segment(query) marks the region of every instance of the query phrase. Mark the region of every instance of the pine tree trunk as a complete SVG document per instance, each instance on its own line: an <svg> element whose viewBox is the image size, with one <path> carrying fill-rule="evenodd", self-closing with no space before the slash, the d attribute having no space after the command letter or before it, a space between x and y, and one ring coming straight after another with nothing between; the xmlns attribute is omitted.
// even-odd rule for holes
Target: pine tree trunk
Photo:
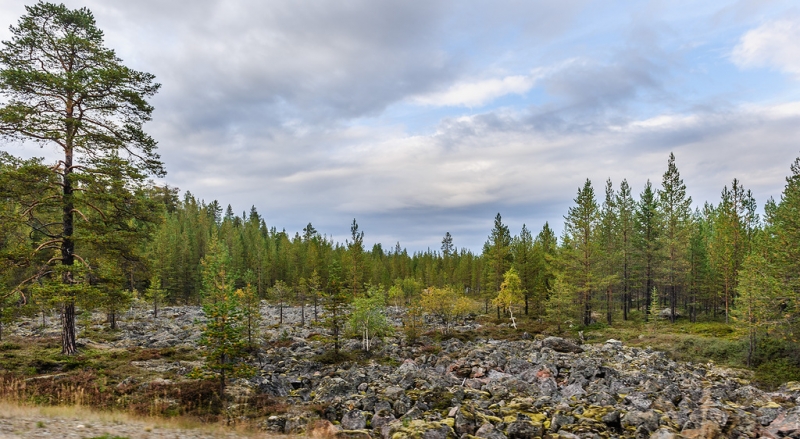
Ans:
<svg viewBox="0 0 800 439"><path fill-rule="evenodd" d="M107 320L110 325L110 329L112 330L116 330L117 329L116 320L116 312L113 310L107 313Z"/></svg>
<svg viewBox="0 0 800 439"><path fill-rule="evenodd" d="M224 401L225 397L226 380L226 376L224 368L223 368L220 373L220 383L219 392L220 400Z"/></svg>
<svg viewBox="0 0 800 439"><path fill-rule="evenodd" d="M68 302L63 305L62 310L62 354L67 355L72 355L77 354L75 321L75 306L74 302Z"/></svg>
<svg viewBox="0 0 800 439"><path fill-rule="evenodd" d="M67 106L67 134L64 163L62 210L62 221L63 231L60 251L62 265L70 267L74 264L75 258L74 254L75 246L73 239L74 229L74 207L72 182L73 164L73 145L74 127L72 121L73 108L71 100ZM68 298L62 309L62 354L73 355L77 353L75 328L75 309L74 298ZM72 284L74 279L71 271L66 271L63 275L63 283Z"/></svg>
<svg viewBox="0 0 800 439"><path fill-rule="evenodd" d="M525 307L524 314L527 316L529 313L529 296L528 292L525 292L524 298L525 302Z"/></svg>

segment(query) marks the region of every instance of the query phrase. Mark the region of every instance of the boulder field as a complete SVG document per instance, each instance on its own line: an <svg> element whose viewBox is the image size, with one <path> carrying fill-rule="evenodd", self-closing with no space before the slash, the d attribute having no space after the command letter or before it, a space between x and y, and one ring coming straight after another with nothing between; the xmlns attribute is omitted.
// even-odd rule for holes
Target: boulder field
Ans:
<svg viewBox="0 0 800 439"><path fill-rule="evenodd" d="M265 305L262 311L266 318L261 330L262 347L252 362L258 373L250 379L238 379L229 386L233 402L241 395L265 394L285 402L292 409L261 421L260 428L276 433L305 434L315 437L403 439L407 438L435 439L480 437L489 439L572 438L759 438L800 437L800 384L788 383L771 393L750 385L748 372L703 364L672 361L664 352L626 346L616 339L597 344L580 344L564 338L536 336L514 341L469 337L422 337L410 344L401 335L376 341L372 353L359 361L327 365L319 360L331 347L321 327L310 325L311 310L305 310L306 326L298 325L298 308L284 309L284 326L275 325L277 309ZM117 339L100 343L83 338L82 343L115 348L144 347L148 348L179 347L196 349L202 313L198 307L165 308L156 320L143 309L123 315ZM135 367L184 375L199 365L158 359L138 362ZM21 336L45 336L34 322L21 322L12 331ZM361 348L358 340L345 340L344 351L354 352Z"/></svg>

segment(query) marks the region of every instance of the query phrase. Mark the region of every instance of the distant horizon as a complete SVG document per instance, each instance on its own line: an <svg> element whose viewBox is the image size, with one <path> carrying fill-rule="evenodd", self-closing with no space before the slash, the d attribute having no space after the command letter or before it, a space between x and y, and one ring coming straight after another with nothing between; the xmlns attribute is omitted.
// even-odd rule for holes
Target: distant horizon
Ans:
<svg viewBox="0 0 800 439"><path fill-rule="evenodd" d="M611 178L616 189L625 177L636 199L648 178L657 189L672 151L695 207L718 202L722 188L736 178L755 195L760 213L770 196L778 200L793 160L800 155L800 7L788 0L636 3L618 1L514 2L317 2L312 10L289 0L268 2L207 0L179 1L66 0L67 8L89 7L105 35L106 46L115 50L126 66L154 74L163 87L150 103L156 108L145 130L157 140L168 175L157 183L168 184L208 202L216 199L239 215L254 204L269 226L293 235L310 222L322 234L344 243L354 217L364 232L367 249L378 241L387 251L398 242L411 253L439 249L442 237L449 231L456 247L480 253L498 211L514 236L524 222L535 236L546 221L560 238L565 213L586 177L591 179L600 204L606 178ZM0 40L10 39L9 29L26 11L19 0L0 0ZM53 148L1 143L0 148L16 156L52 156Z"/></svg>

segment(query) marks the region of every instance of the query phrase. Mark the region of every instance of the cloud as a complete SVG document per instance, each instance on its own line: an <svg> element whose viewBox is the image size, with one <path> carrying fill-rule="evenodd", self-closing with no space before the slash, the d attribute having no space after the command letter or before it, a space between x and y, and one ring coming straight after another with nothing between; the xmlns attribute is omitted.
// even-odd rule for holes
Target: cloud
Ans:
<svg viewBox="0 0 800 439"><path fill-rule="evenodd" d="M756 28L749 31L743 35L731 54L731 58L736 65L742 68L748 68L767 67L787 73L792 74L796 79L800 79L800 18L769 21Z"/></svg>
<svg viewBox="0 0 800 439"><path fill-rule="evenodd" d="M469 82L460 82L452 85L445 91L412 97L411 101L419 105L434 106L453 106L480 107L497 98L510 94L516 94L521 95L527 93L534 85L540 75L533 74L529 76L519 75Z"/></svg>
<svg viewBox="0 0 800 439"><path fill-rule="evenodd" d="M779 194L800 134L800 105L786 87L765 92L759 82L718 61L721 46L741 68L767 67L798 75L797 24L783 13L792 2L777 0L770 7L748 0L731 9L730 2L657 2L631 8L627 2L512 0L490 3L467 0L376 2L368 0L314 2L313 7L291 0L260 2L253 0L64 0L69 7L90 7L108 42L129 67L155 74L164 87L154 99L154 119L145 127L156 139L169 173L167 181L208 201L216 199L240 212L255 204L270 225L297 231L310 221L321 231L345 239L354 215L371 240L408 245L414 250L437 246L446 230L454 234L456 245L479 250L498 210L515 232L523 222L536 231L546 220L557 230L577 189L588 176L599 190L607 177L617 183L625 177L637 193L648 178L658 185L670 150L675 152L690 193L696 201L717 200L722 186L737 176L760 200ZM0 32L24 11L17 0L0 0L0 17L10 17ZM744 100L739 93L743 79L755 91ZM739 39L743 25L752 30Z"/></svg>

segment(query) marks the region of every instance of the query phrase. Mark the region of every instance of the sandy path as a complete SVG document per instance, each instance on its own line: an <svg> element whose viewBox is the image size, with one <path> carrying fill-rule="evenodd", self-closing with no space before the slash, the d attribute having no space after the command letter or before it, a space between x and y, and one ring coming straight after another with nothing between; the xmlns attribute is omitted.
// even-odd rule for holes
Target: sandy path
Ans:
<svg viewBox="0 0 800 439"><path fill-rule="evenodd" d="M135 439L202 439L225 438L229 439L288 438L288 436L278 436L261 433L254 433L235 432L220 426L194 426L186 427L161 420L140 420L121 414L98 413L78 408L64 407L51 408L43 407L22 407L0 403L0 439L46 438L85 439L100 437Z"/></svg>

